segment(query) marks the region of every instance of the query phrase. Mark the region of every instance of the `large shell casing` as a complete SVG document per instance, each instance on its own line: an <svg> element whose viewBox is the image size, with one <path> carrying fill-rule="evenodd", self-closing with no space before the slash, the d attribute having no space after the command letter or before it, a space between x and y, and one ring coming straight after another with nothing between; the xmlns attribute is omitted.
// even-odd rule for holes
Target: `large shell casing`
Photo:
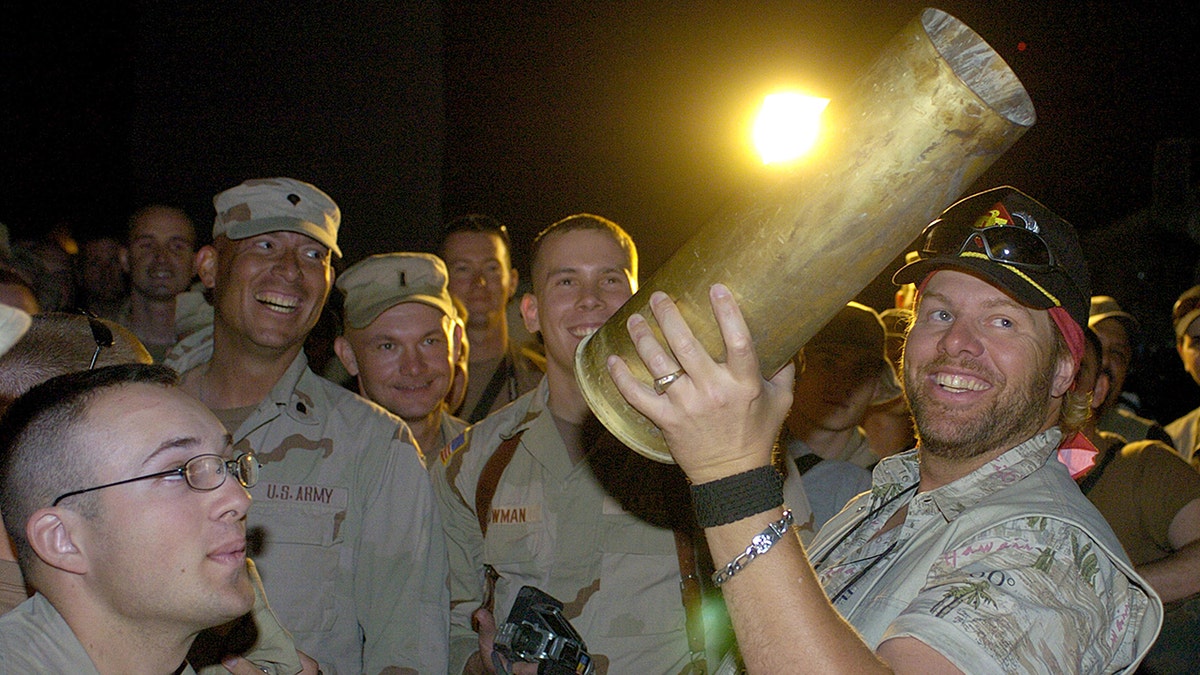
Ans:
<svg viewBox="0 0 1200 675"><path fill-rule="evenodd" d="M1035 112L1024 87L1002 58L966 25L940 10L926 9L889 42L844 98L833 100L822 117L823 135L811 162L734 207L725 209L695 233L613 317L580 344L576 354L576 377L591 409L618 439L642 455L664 462L672 461L659 429L622 398L604 365L610 353L622 356L642 382L652 382L624 328L628 317L638 311L659 331L648 305L649 293L659 289L672 297L702 344L718 361L724 358L724 344L708 301L709 286L718 281L729 286L749 325L765 377L777 371L842 307L878 275L942 209L949 205L1035 122Z"/></svg>

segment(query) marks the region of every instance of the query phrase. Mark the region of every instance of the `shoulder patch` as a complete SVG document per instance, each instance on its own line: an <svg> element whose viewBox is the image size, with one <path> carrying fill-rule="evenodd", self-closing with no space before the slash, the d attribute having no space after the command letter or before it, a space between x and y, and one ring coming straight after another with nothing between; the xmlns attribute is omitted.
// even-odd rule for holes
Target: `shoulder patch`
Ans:
<svg viewBox="0 0 1200 675"><path fill-rule="evenodd" d="M439 461L445 466L454 454L459 450L467 445L468 436L472 429L468 428L444 446L439 455Z"/></svg>

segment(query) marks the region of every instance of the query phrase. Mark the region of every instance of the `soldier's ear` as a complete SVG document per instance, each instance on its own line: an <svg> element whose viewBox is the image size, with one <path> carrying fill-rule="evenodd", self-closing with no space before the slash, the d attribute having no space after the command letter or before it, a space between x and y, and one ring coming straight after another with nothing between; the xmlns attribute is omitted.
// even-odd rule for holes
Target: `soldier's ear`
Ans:
<svg viewBox="0 0 1200 675"><path fill-rule="evenodd" d="M452 363L457 363L462 360L464 331L462 324L454 321L451 337L451 343L452 347L451 354Z"/></svg>
<svg viewBox="0 0 1200 675"><path fill-rule="evenodd" d="M1077 371L1078 370L1072 356L1068 353L1065 353L1058 358L1054 375L1052 381L1052 395L1057 398L1064 395L1074 384Z"/></svg>
<svg viewBox="0 0 1200 675"><path fill-rule="evenodd" d="M519 271L514 267L510 267L509 274L509 282L510 294L506 301L511 301L512 297L516 295L519 282Z"/></svg>
<svg viewBox="0 0 1200 675"><path fill-rule="evenodd" d="M344 336L337 336L334 342L334 351L349 375L357 377L359 373L359 369L352 345Z"/></svg>
<svg viewBox="0 0 1200 675"><path fill-rule="evenodd" d="M527 293L522 297L520 307L521 312L526 329L532 334L537 334L540 330L540 324L538 314L537 297L531 293Z"/></svg>
<svg viewBox="0 0 1200 675"><path fill-rule="evenodd" d="M216 249L211 245L205 245L198 250L195 256L195 261L194 265L198 276L205 287L211 289L215 287L217 267L218 262Z"/></svg>
<svg viewBox="0 0 1200 675"><path fill-rule="evenodd" d="M30 518L26 526L26 537L38 558L51 567L67 572L77 574L84 574L88 569L84 548L81 544L85 541L83 519L72 511L55 507L38 509Z"/></svg>

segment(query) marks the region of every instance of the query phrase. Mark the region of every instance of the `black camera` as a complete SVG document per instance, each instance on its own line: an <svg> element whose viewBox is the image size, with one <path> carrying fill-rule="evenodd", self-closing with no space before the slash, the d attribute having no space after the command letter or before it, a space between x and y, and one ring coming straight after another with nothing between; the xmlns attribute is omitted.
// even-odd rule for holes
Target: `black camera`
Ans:
<svg viewBox="0 0 1200 675"><path fill-rule="evenodd" d="M512 661L537 662L539 675L591 675L593 668L592 660L581 637L562 613L563 603L533 586L522 586L507 619L499 629L494 642L495 650Z"/></svg>

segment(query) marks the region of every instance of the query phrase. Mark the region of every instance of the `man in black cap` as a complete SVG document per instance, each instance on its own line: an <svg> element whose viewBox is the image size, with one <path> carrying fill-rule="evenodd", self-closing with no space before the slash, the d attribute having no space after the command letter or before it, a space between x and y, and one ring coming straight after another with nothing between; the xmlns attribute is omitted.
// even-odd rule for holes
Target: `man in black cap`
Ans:
<svg viewBox="0 0 1200 675"><path fill-rule="evenodd" d="M768 381L761 377L752 339L728 288L715 284L709 298L725 339L726 362L717 364L697 343L675 305L661 292L649 301L671 349L664 349L641 316L630 317L629 331L652 375L686 371L661 394L637 381L619 357L610 358L610 369L623 395L657 424L692 483L693 500L714 558L747 665L756 672L790 672L799 664L818 672L1110 672L1133 669L1153 642L1161 621L1161 603L1148 584L1134 572L1110 528L1081 494L1056 454L1079 444L1075 433L1086 412L1086 399L1070 391L1082 352L1089 297L1086 268L1074 230L1065 221L1014 188L1004 187L964 198L926 228L919 259L899 270L893 281L918 284L916 312L903 355L904 386L920 437L918 449L883 459L873 473L874 486L826 524L807 551L797 543L770 458L773 435L788 406L792 368L786 367Z"/></svg>

